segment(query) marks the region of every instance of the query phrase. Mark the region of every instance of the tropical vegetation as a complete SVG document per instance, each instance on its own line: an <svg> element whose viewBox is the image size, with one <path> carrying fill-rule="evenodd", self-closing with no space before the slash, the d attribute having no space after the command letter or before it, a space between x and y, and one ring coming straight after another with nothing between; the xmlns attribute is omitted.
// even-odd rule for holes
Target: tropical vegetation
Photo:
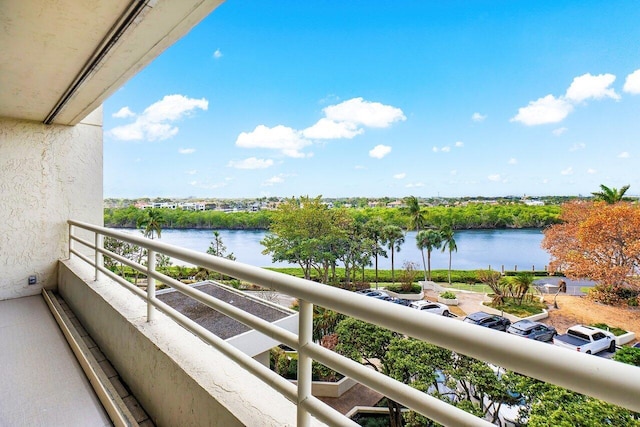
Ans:
<svg viewBox="0 0 640 427"><path fill-rule="evenodd" d="M603 190L599 196L599 201L577 201L564 204L559 218L561 222L545 229L542 245L551 255L550 269L561 271L571 279L587 278L599 283L589 295L598 301L610 304L625 302L632 304L637 301L640 290L640 204L624 201L623 196L628 186L618 190L602 186Z"/></svg>

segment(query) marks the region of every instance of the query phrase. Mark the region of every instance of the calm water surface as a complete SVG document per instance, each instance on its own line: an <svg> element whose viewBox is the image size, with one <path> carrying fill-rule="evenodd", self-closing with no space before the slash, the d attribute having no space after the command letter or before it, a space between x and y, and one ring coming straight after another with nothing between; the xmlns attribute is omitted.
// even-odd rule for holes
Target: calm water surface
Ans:
<svg viewBox="0 0 640 427"><path fill-rule="evenodd" d="M516 265L519 270L531 270L534 265L537 270L541 270L550 262L549 254L540 247L543 235L540 229L520 229L518 230L468 230L456 231L454 236L458 250L452 254L452 269L469 270L490 267L497 270L503 267L511 271ZM227 253L233 252L237 261L261 267L273 266L284 267L291 266L286 263L272 263L270 256L261 254L264 248L259 242L266 236L267 231L218 230L227 249ZM168 229L162 231L161 241L167 243L205 253L213 239L213 230L174 230ZM401 268L405 261L416 262L422 269L422 260L420 252L416 246L416 231L406 233L405 240L400 251L395 253L395 269ZM448 269L449 252L434 251L431 258L432 269ZM390 253L388 258L379 258L379 269L391 269ZM125 229L116 229L124 232L139 233L137 230ZM186 264L178 260L174 260L174 264Z"/></svg>

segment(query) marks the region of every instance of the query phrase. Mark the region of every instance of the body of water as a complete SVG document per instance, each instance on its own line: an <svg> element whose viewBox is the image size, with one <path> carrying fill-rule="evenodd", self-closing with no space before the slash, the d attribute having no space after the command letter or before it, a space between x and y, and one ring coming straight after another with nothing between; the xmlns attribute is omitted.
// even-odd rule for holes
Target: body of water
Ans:
<svg viewBox="0 0 640 427"><path fill-rule="evenodd" d="M543 270L550 260L549 254L540 247L543 235L540 229L510 229L506 230L463 230L455 232L457 251L452 253L452 270L470 270L491 268L499 271L503 266L507 270L512 270L517 266L517 270ZM261 254L264 248L259 242L266 236L267 231L243 230L218 230L228 253L233 252L237 261L261 267L275 266L280 267L290 267L288 263L272 263L270 256ZM161 241L167 243L202 252L206 252L213 239L213 230L178 230L168 229L162 231ZM406 261L415 262L422 269L422 256L416 245L416 231L406 232L405 241L399 252L395 252L395 268L399 270ZM438 250L431 253L431 269L448 269L449 253ZM380 257L378 263L380 269L391 269L390 251L387 258ZM139 230L123 229L115 229L123 232L139 233ZM177 259L174 264L183 264Z"/></svg>

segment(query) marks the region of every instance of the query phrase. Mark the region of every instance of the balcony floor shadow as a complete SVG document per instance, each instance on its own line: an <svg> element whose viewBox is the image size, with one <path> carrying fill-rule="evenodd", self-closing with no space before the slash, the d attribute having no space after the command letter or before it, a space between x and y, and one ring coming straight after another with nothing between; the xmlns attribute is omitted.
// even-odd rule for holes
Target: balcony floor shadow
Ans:
<svg viewBox="0 0 640 427"><path fill-rule="evenodd" d="M101 404L41 295L0 301L0 375L2 379L0 390L0 425L95 426L112 426L111 421Z"/></svg>

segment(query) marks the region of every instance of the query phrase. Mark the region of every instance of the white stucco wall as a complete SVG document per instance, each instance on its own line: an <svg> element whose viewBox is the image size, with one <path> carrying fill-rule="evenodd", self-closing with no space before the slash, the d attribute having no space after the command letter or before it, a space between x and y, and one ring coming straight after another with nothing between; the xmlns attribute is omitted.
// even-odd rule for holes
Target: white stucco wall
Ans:
<svg viewBox="0 0 640 427"><path fill-rule="evenodd" d="M43 287L52 288L57 284L56 272L57 260L68 257L68 230L66 221L71 218L102 225L103 221L102 110L100 107L77 126L44 125L40 123L0 118L0 300L38 294ZM28 285L28 278L31 274L37 277L37 285Z"/></svg>

